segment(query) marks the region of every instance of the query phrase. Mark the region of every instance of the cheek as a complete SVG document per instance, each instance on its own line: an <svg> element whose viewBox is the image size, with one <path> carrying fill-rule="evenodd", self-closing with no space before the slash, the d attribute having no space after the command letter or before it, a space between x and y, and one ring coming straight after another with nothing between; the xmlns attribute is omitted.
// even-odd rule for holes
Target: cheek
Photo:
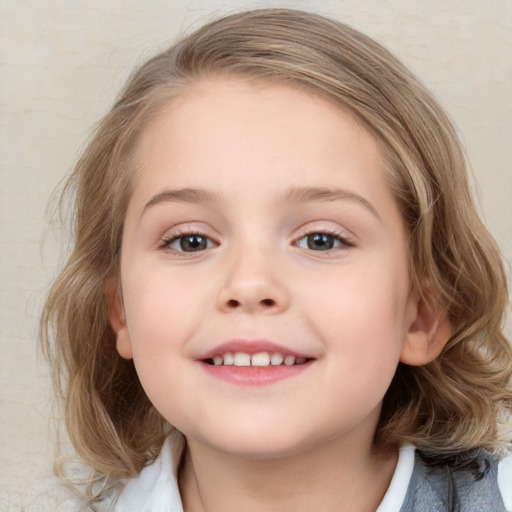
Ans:
<svg viewBox="0 0 512 512"><path fill-rule="evenodd" d="M132 347L134 364L141 383L150 400L165 418L174 423L176 411L180 411L181 403L177 396L183 391L184 373L188 370L184 366L184 354L186 350L187 340L191 338L197 326L196 317L193 309L195 296L191 290L184 294L178 283L169 284L166 280L150 277L139 280L130 279L126 287L126 312L128 329Z"/></svg>
<svg viewBox="0 0 512 512"><path fill-rule="evenodd" d="M352 268L342 275L332 276L326 283L321 292L318 288L306 308L313 312L310 321L321 333L321 337L328 346L328 352L334 353L343 361L350 361L351 368L357 369L365 373L378 371L379 365L384 372L384 365L394 373L407 327L408 277L407 270L402 266L389 266L373 264L356 269Z"/></svg>
<svg viewBox="0 0 512 512"><path fill-rule="evenodd" d="M146 271L141 267L136 275L132 274L123 283L123 292L127 322L136 364L151 360L165 357L180 349L183 343L190 337L197 325L198 316L196 312L200 301L198 296L200 287L174 279L172 275L168 276L166 272Z"/></svg>

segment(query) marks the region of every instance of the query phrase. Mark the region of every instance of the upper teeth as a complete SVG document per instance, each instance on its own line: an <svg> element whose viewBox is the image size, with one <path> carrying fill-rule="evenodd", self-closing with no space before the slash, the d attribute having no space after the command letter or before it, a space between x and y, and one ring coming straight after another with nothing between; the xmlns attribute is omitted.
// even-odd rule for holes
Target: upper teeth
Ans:
<svg viewBox="0 0 512 512"><path fill-rule="evenodd" d="M275 366L282 365L291 366L297 364L303 364L307 359L303 357L298 357L291 355L284 355L280 353L259 352L251 355L251 354L240 352L228 353L221 355L217 355L213 357L213 362L215 366L225 365L244 366L256 366L260 367L269 366Z"/></svg>

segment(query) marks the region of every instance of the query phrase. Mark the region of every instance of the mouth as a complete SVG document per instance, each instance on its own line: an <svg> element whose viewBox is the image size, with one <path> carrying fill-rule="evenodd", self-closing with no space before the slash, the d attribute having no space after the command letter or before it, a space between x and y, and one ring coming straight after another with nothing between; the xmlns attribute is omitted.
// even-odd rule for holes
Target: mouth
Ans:
<svg viewBox="0 0 512 512"><path fill-rule="evenodd" d="M256 367L294 366L305 364L312 359L279 352L263 352L265 351L251 354L244 352L229 352L222 354L218 354L212 357L204 359L204 363L214 366Z"/></svg>
<svg viewBox="0 0 512 512"><path fill-rule="evenodd" d="M308 354L296 352L286 347L267 340L261 340L235 339L227 342L216 347L201 355L197 358L204 370L213 377L238 385L251 386L274 383L301 374L317 359Z"/></svg>

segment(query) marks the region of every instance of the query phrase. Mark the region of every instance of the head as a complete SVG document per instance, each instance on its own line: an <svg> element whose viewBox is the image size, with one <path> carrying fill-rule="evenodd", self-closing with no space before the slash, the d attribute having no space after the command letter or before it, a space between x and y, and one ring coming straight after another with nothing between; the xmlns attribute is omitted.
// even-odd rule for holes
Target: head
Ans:
<svg viewBox="0 0 512 512"><path fill-rule="evenodd" d="M432 321L430 330L437 341L432 357L426 358L413 349L403 357L385 397L375 436L376 444L394 445L407 440L428 452L449 454L483 446L491 449L497 441L496 421L510 407L510 349L500 329L507 298L504 272L498 248L478 217L469 188L464 158L453 126L434 98L401 63L374 41L345 25L305 12L270 9L237 14L210 23L146 63L134 73L114 106L102 121L67 185L76 193L75 246L68 263L52 289L43 318L43 329L53 328L57 347L50 349L66 403L68 430L78 453L99 473L120 477L136 474L158 451L170 428L145 395L131 360L120 357L109 315L116 297L120 297L120 270L125 216L134 192L134 176L146 158L141 143L144 132L168 104L213 77L240 79L262 84L284 86L322 98L349 114L376 142L385 167L387 185L402 216L407 240L407 262L411 291L421 297L421 306Z"/></svg>

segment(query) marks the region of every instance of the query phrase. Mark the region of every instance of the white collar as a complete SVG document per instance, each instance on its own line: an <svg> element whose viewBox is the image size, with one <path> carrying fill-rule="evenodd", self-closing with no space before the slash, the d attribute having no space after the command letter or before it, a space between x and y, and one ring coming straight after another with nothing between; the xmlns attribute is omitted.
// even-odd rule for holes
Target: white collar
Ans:
<svg viewBox="0 0 512 512"><path fill-rule="evenodd" d="M512 512L512 451L509 451L507 455L500 461L498 468L498 484L501 492L505 507L508 512Z"/></svg>
<svg viewBox="0 0 512 512"><path fill-rule="evenodd" d="M122 491L115 505L114 512L183 512L173 459L172 434L166 440L159 455L152 464L145 467L138 476L130 480Z"/></svg>
<svg viewBox="0 0 512 512"><path fill-rule="evenodd" d="M128 482L119 497L115 507L115 512L183 512L182 506L173 460L172 438L170 436L166 441L157 459L150 465L143 469L139 475ZM414 466L414 453L415 449L413 445L407 444L400 448L398 462L389 487L383 499L376 512L397 512L401 507L405 498Z"/></svg>
<svg viewBox="0 0 512 512"><path fill-rule="evenodd" d="M403 504L409 485L414 468L415 456L415 448L412 444L406 443L400 448L398 461L394 473L387 491L376 512L396 512L400 510Z"/></svg>

